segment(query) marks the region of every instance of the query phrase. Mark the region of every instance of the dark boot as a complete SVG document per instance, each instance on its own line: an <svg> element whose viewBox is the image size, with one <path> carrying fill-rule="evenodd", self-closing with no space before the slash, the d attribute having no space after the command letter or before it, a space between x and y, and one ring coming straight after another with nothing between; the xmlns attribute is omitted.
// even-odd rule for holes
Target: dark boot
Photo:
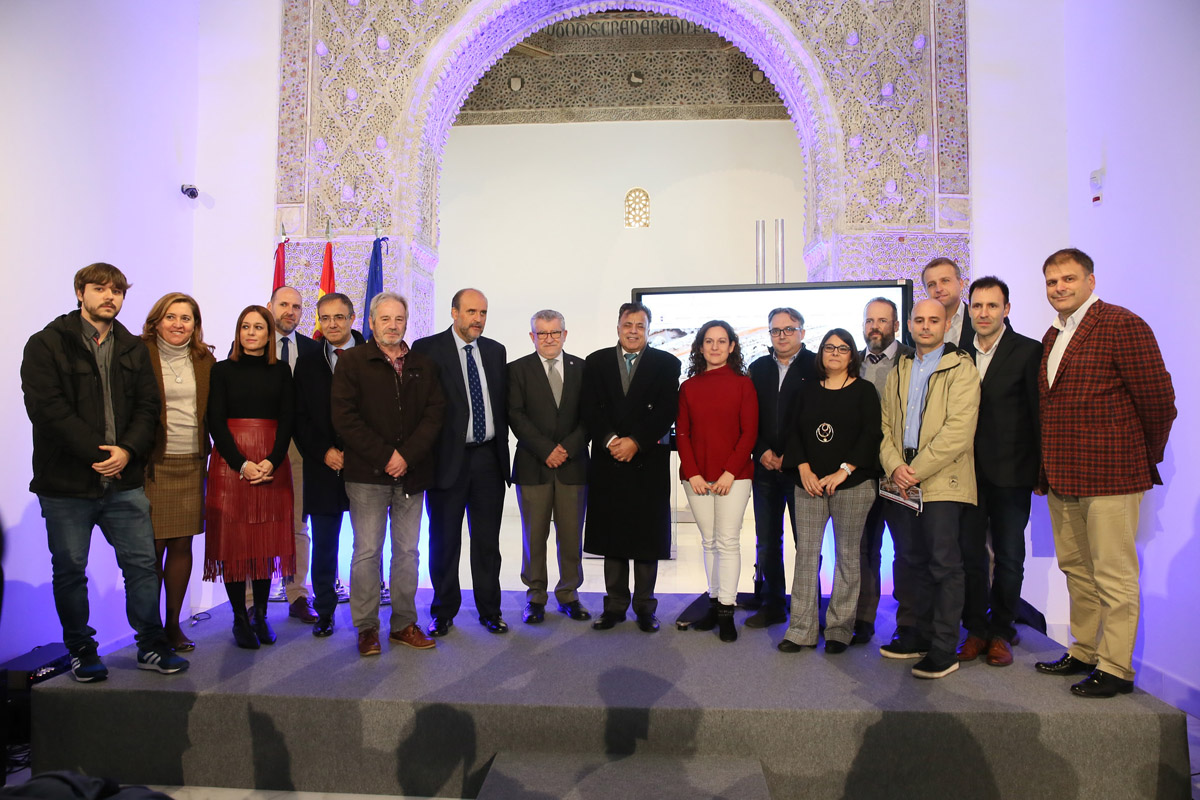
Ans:
<svg viewBox="0 0 1200 800"><path fill-rule="evenodd" d="M252 610L252 625L253 631L260 644L267 645L274 644L277 638L275 633L267 620L266 610L265 606L259 606L255 605Z"/></svg>
<svg viewBox="0 0 1200 800"><path fill-rule="evenodd" d="M259 641L253 630L249 617L245 609L234 610L233 628L232 630L236 645L240 648L249 649L260 649Z"/></svg>
<svg viewBox="0 0 1200 800"><path fill-rule="evenodd" d="M724 642L732 642L736 641L738 636L734 621L734 605L717 604L716 613L719 630L718 631L720 640Z"/></svg>
<svg viewBox="0 0 1200 800"><path fill-rule="evenodd" d="M718 622L717 616L718 602L716 598L710 598L708 610L704 616L691 625L692 628L699 631L711 631L717 626Z"/></svg>

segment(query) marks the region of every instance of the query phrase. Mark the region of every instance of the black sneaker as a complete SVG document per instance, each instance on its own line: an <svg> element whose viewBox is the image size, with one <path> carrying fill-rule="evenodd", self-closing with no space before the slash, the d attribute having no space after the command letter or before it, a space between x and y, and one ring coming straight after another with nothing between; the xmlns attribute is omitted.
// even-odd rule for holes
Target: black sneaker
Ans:
<svg viewBox="0 0 1200 800"><path fill-rule="evenodd" d="M925 679L936 679L944 677L959 669L959 662L955 653L947 656L936 656L932 654L928 654L914 665L911 671L914 677Z"/></svg>
<svg viewBox="0 0 1200 800"><path fill-rule="evenodd" d="M71 669L74 679L78 682L99 682L105 680L108 676L108 669L102 662L94 645L87 645L71 656Z"/></svg>
<svg viewBox="0 0 1200 800"><path fill-rule="evenodd" d="M916 638L898 635L889 643L880 647L879 651L882 656L893 659L916 659L925 657L929 649L928 643L920 643Z"/></svg>
<svg viewBox="0 0 1200 800"><path fill-rule="evenodd" d="M156 671L163 674L172 674L186 670L189 666L189 661L176 654L165 642L145 648L139 647L137 653L137 665L139 669Z"/></svg>

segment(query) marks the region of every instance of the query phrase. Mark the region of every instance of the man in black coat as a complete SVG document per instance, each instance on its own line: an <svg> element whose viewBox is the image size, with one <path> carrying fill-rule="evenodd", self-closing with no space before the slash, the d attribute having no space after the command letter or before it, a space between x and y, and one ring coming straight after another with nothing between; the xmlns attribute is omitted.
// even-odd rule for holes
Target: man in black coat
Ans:
<svg viewBox="0 0 1200 800"><path fill-rule="evenodd" d="M975 333L969 350L981 376L980 407L974 442L978 505L969 509L960 539L965 575L963 622L968 634L957 653L962 662L984 655L989 665L1005 666L1013 662L1011 646L1016 637L1014 623L1021 592L1025 554L1024 532L1030 515L1031 495L1040 471L1039 373L1043 348L1041 343L1019 334L1004 324L1010 310L1008 285L996 277L981 277L970 286L970 316ZM994 554L994 574L989 582L988 533Z"/></svg>
<svg viewBox="0 0 1200 800"><path fill-rule="evenodd" d="M129 283L121 271L112 265L96 262L75 274L75 292L80 309L57 318L28 340L20 368L27 412L33 427L33 477L29 489L38 496L52 557L53 593L75 679L82 682L104 681L108 673L97 652L96 631L90 627L86 572L93 528L98 525L112 546L124 577L128 621L135 632L138 667L168 674L186 669L189 663L174 653L167 643L159 612L159 583L153 531L143 481L146 461L154 445L161 401L146 345L117 321Z"/></svg>
<svg viewBox="0 0 1200 800"><path fill-rule="evenodd" d="M588 446L586 430L580 415L585 361L563 351L567 333L564 316L553 310L541 310L532 317L530 336L536 351L508 365L508 415L517 443L512 472L521 511L524 543L521 577L527 588L527 604L523 616L525 623L542 623L548 595L547 542L552 517L555 525L559 575L555 591L559 611L576 620L589 620L591 615L580 603L577 591L583 580L582 559L582 535L587 493Z"/></svg>
<svg viewBox="0 0 1200 800"><path fill-rule="evenodd" d="M504 634L509 629L501 614L499 534L509 468L506 350L499 342L482 336L488 315L487 298L476 289L460 289L452 298L452 325L446 331L414 341L412 351L428 357L437 365L446 402L445 418L436 448L437 464L434 487L426 492L426 506L429 518L429 547L430 575L434 593L428 632L434 637L447 635L461 604L459 566L463 517L469 518L470 558L474 595L480 623L491 633Z"/></svg>
<svg viewBox="0 0 1200 800"><path fill-rule="evenodd" d="M606 594L603 613L592 626L603 631L624 620L631 603L641 631L657 631L655 587L658 559L670 558L671 514L670 448L664 442L677 416L680 363L672 354L648 346L647 337L651 314L641 303L626 303L619 308L618 345L593 352L586 360L582 413L592 444L584 550L604 557ZM631 599L629 584L629 561L633 559L634 587Z"/></svg>
<svg viewBox="0 0 1200 800"><path fill-rule="evenodd" d="M330 395L334 370L343 352L364 342L362 335L353 329L355 314L352 301L343 293L329 293L321 297L317 305L317 313L323 335L317 351L300 354L293 374L296 393L296 422L293 438L303 457L303 512L310 520L312 536L312 581L317 619L313 627L314 636L322 637L332 635L334 627L333 617L338 601L335 585L337 575L340 532L344 512L350 509L342 475L344 464L344 445L333 429Z"/></svg>
<svg viewBox="0 0 1200 800"><path fill-rule="evenodd" d="M815 375L815 355L804 347L805 323L800 312L792 308L776 308L768 314L769 331L773 345L768 354L755 360L749 367L749 375L756 389L759 407L758 435L753 452L754 465L753 502L757 545L756 549L757 585L761 580L760 609L746 620L747 627L760 628L787 620L786 591L783 558L784 513L785 507L795 536L794 503L796 484L794 478L782 471L784 448L789 436L791 413L802 381Z"/></svg>
<svg viewBox="0 0 1200 800"><path fill-rule="evenodd" d="M307 623L315 622L317 618L306 584L309 570L310 550L310 539L303 506L303 483L305 474L302 455L294 438L289 448L289 462L292 471L294 495L294 524L296 563L296 574L284 580L284 590L291 618ZM299 359L305 356L319 357L322 352L321 345L313 339L296 331L303 314L303 301L298 291L291 286L281 286L273 291L268 307L275 321L276 352L279 360L287 362L294 375Z"/></svg>

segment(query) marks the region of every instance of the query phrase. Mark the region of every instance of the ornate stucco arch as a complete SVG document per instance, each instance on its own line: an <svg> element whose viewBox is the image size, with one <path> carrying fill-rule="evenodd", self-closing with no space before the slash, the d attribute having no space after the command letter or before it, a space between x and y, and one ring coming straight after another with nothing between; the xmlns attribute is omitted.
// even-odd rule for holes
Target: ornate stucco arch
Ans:
<svg viewBox="0 0 1200 800"><path fill-rule="evenodd" d="M507 51L534 32L564 19L610 10L640 10L679 17L708 28L736 45L762 69L778 91L796 130L805 166L805 243L809 253L828 250L844 200L840 176L844 173L841 144L844 140L824 73L791 27L772 6L750 0L602 0L585 4L574 0L501 0L475 4L433 43L412 86L405 112L396 124L394 140L407 143L406 152L398 154L397 172L412 179L399 182L395 204L412 226L407 233L409 264L431 275L437 264L439 179L441 160L451 125L475 85Z"/></svg>

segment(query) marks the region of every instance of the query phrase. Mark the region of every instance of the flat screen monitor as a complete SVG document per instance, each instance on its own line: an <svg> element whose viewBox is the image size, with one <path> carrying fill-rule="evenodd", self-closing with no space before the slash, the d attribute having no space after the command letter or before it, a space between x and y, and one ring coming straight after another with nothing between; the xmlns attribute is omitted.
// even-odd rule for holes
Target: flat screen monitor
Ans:
<svg viewBox="0 0 1200 800"><path fill-rule="evenodd" d="M685 374L691 345L699 327L709 320L724 319L738 333L746 366L768 352L771 343L767 315L773 308L793 307L803 315L805 323L805 346L814 353L828 329L841 327L853 334L858 349L863 347L863 312L868 302L879 296L893 301L900 311L900 339L909 341L906 321L912 304L912 280L891 280L822 282L810 283L636 288L632 290L632 300L646 304L652 315L648 340L651 345L675 354L684 365Z"/></svg>

